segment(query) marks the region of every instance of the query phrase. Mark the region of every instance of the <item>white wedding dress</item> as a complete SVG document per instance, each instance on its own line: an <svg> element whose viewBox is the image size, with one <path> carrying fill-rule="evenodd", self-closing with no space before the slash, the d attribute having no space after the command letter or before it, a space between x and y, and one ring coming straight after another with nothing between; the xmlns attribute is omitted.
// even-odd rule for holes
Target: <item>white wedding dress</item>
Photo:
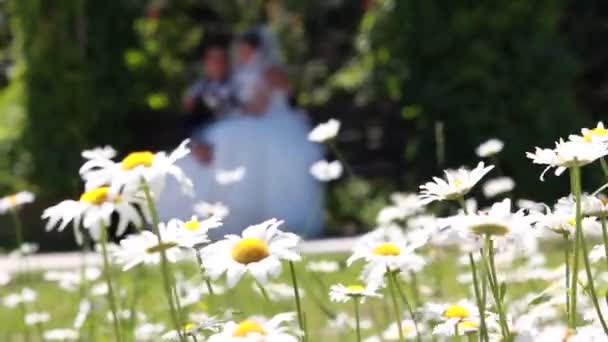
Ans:
<svg viewBox="0 0 608 342"><path fill-rule="evenodd" d="M208 165L201 164L190 155L179 161L179 165L194 183L195 197L190 198L180 194L178 184L168 183L159 200L159 213L164 221L175 217L185 219L192 215L194 204L200 201L222 203L231 211L224 221L224 226L212 234L215 239L226 234L239 233L248 226L272 218L284 219L288 230L304 237L315 237L321 234L324 211L324 187L310 175L309 168L316 161L322 158L322 151L320 146L307 140L307 135L311 127L304 112L293 109L288 103L287 96L283 91L271 90L266 112L262 116L234 115L211 125L193 138L210 143L213 147L213 161ZM244 175L241 180L227 184L218 182L218 173L244 168Z"/></svg>

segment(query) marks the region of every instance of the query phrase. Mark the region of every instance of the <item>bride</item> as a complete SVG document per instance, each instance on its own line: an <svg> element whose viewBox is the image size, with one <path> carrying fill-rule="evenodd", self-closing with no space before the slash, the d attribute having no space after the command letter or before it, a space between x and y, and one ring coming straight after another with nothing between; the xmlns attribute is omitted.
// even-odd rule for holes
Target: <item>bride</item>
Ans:
<svg viewBox="0 0 608 342"><path fill-rule="evenodd" d="M200 164L193 155L182 161L181 166L194 183L196 197L188 199L178 193L177 186L168 184L160 199L159 210L164 220L174 217L185 218L192 214L194 204L201 201L210 202L219 202L228 207L229 213L219 234L238 233L247 226L274 217L285 220L288 230L307 237L318 236L322 230L323 210L323 187L308 172L310 165L323 157L319 146L308 141L307 136L310 126L305 113L292 108L288 101L289 84L277 61L276 45L268 32L262 29L246 33L237 40L235 68L233 78L235 92L240 104L238 111L196 133L193 139L211 144L212 160L209 164Z"/></svg>

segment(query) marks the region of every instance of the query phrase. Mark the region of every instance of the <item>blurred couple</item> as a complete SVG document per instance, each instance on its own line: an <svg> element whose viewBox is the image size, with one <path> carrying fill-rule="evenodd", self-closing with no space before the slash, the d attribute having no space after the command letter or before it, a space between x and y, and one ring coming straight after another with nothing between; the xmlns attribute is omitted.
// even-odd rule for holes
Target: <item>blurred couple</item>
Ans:
<svg viewBox="0 0 608 342"><path fill-rule="evenodd" d="M285 220L288 230L309 237L319 235L322 228L323 208L323 187L308 172L310 165L323 157L321 147L307 140L307 134L311 128L306 113L289 105L290 83L279 61L278 47L272 34L266 28L257 28L239 36L232 43L232 64L228 44L216 42L207 45L202 56L204 77L192 86L184 100L185 109L194 115L191 134L192 154L181 161L181 167L194 183L195 198L188 198L180 194L178 184L169 184L160 199L159 210L164 220L174 217L188 218L193 214L195 204L202 202L225 205L229 212L218 235L238 233L246 227L274 217Z"/></svg>

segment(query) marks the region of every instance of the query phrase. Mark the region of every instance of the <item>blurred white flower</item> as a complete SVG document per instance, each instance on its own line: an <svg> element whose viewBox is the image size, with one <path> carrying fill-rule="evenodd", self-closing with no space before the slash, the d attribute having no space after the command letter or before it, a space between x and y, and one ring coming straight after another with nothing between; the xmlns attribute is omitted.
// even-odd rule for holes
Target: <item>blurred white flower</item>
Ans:
<svg viewBox="0 0 608 342"><path fill-rule="evenodd" d="M453 216L450 220L451 227L457 231L465 238L470 237L491 236L494 240L502 238L519 242L519 240L534 233L532 226L535 218L525 215L524 210L520 210L514 213L511 211L512 207L511 200L507 198L500 202L494 203L490 209L469 214Z"/></svg>
<svg viewBox="0 0 608 342"><path fill-rule="evenodd" d="M457 170L445 170L445 180L437 177L433 177L433 181L420 186L420 198L425 205L434 201L449 200L455 200L467 194L477 183L483 177L495 167L491 165L486 167L483 162L480 162L475 169L471 170L464 168L460 168Z"/></svg>
<svg viewBox="0 0 608 342"><path fill-rule="evenodd" d="M3 298L3 304L7 307L12 308L24 303L28 303L33 302L39 297L36 291L26 287L24 287L18 292L10 294Z"/></svg>
<svg viewBox="0 0 608 342"><path fill-rule="evenodd" d="M318 125L309 132L308 138L310 141L322 143L332 139L336 137L340 129L341 123L337 120L332 118L326 122Z"/></svg>
<svg viewBox="0 0 608 342"><path fill-rule="evenodd" d="M32 243L24 242L20 247L20 248L13 250L9 255L9 257L21 257L23 256L35 254L39 249L39 245L36 243Z"/></svg>
<svg viewBox="0 0 608 342"><path fill-rule="evenodd" d="M44 332L43 336L45 341L71 341L79 339L79 334L77 330L71 329L51 329L53 330L48 330Z"/></svg>
<svg viewBox="0 0 608 342"><path fill-rule="evenodd" d="M238 323L233 321L226 322L222 327L220 332L212 335L208 338L207 342L299 342L298 334L292 330L288 324L295 320L295 315L292 313L282 313L276 315L269 320L265 320L254 318L242 321Z"/></svg>
<svg viewBox="0 0 608 342"><path fill-rule="evenodd" d="M0 214L4 214L10 210L14 210L21 206L25 204L31 203L35 200L35 196L33 193L26 191L23 191L0 198Z"/></svg>
<svg viewBox="0 0 608 342"><path fill-rule="evenodd" d="M373 284L368 284L367 286L357 285L352 285L346 286L342 284L338 283L330 287L329 296L332 302L344 303L350 300L359 300L360 302L364 302L366 298L373 297L382 297L382 295L376 292L378 288Z"/></svg>
<svg viewBox="0 0 608 342"><path fill-rule="evenodd" d="M392 205L382 208L378 213L376 220L379 225L386 225L396 221L402 221L415 214L422 212L424 208L424 204L418 195L407 193L393 193L391 196Z"/></svg>
<svg viewBox="0 0 608 342"><path fill-rule="evenodd" d="M484 158L497 154L503 150L504 144L501 140L495 139L490 139L485 142L479 145L476 149L476 153L479 157Z"/></svg>
<svg viewBox="0 0 608 342"><path fill-rule="evenodd" d="M9 273L4 272L0 271L0 286L4 286L11 282L11 277Z"/></svg>
<svg viewBox="0 0 608 342"><path fill-rule="evenodd" d="M608 213L608 208L604 202L597 197L586 194L582 194L581 199L581 210L582 214L586 216L590 216L605 217ZM576 208L575 209L576 202L573 195L568 195L570 196L560 198L555 206L556 210L562 212L567 213L574 217Z"/></svg>
<svg viewBox="0 0 608 342"><path fill-rule="evenodd" d="M482 188L485 198L492 198L500 194L506 193L511 191L515 188L515 183L513 179L509 177L497 177L499 178L490 179L484 183Z"/></svg>
<svg viewBox="0 0 608 342"><path fill-rule="evenodd" d="M209 203L202 201L194 205L194 212L200 215L204 218L215 216L223 219L229 215L229 208L222 203L221 202Z"/></svg>
<svg viewBox="0 0 608 342"><path fill-rule="evenodd" d="M172 219L167 223L168 229L177 231L178 239L181 247L193 248L198 245L208 242L208 233L210 229L214 229L223 225L220 218L216 216L212 216L203 220L198 220L197 216L192 216L190 220L185 222L177 219Z"/></svg>
<svg viewBox="0 0 608 342"><path fill-rule="evenodd" d="M215 175L215 179L219 184L223 185L227 185L239 182L245 177L246 171L245 167L241 166L234 169L228 170L220 169L216 171Z"/></svg>
<svg viewBox="0 0 608 342"><path fill-rule="evenodd" d="M340 178L343 172L343 167L340 161L336 160L331 162L325 160L321 160L314 163L310 168L310 172L318 181L326 182Z"/></svg>
<svg viewBox="0 0 608 342"><path fill-rule="evenodd" d="M416 240L409 241L404 239L396 240L384 240L363 236L352 250L353 254L348 258L347 263L349 266L356 261L360 259L365 260L366 264L363 270L362 278L369 284L379 287L384 284L384 276L387 271L420 271L426 263L423 257L415 253L415 250L423 246L427 242L426 237Z"/></svg>
<svg viewBox="0 0 608 342"><path fill-rule="evenodd" d="M275 283L271 282L263 286L267 296L268 296L271 301L280 301L293 300L294 296L293 286L283 283ZM258 295L263 295L259 287L252 284L253 289ZM305 295L305 293L301 288L299 294L302 299Z"/></svg>
<svg viewBox="0 0 608 342"><path fill-rule="evenodd" d="M90 301L86 299L82 299L79 304L79 308L73 323L73 328L75 329L79 329L83 326L86 321L89 314L92 306Z"/></svg>
<svg viewBox="0 0 608 342"><path fill-rule="evenodd" d="M416 326L412 320L403 320L400 325L404 338L409 339L415 339L418 333L416 330ZM382 334L383 340L394 341L398 341L400 337L399 332L399 328L396 322L392 322ZM423 325L418 325L419 329L423 330ZM421 334L423 331L420 331Z"/></svg>
<svg viewBox="0 0 608 342"><path fill-rule="evenodd" d="M151 342L156 341L165 329L164 324L160 323L149 323L145 322L137 325L135 329L134 335L137 341L144 342Z"/></svg>
<svg viewBox="0 0 608 342"><path fill-rule="evenodd" d="M180 260L182 256L182 252L179 246L190 243L180 236L178 229L175 225L170 226L160 222L158 227L162 243L160 243L158 237L150 231L142 231L137 234L132 234L121 240L119 245L116 249L111 251L112 254L117 263L123 265L123 272L141 263L148 264L158 264L161 260L161 251L164 251L168 261L174 263Z"/></svg>
<svg viewBox="0 0 608 342"><path fill-rule="evenodd" d="M329 260L321 260L317 261L311 261L306 264L306 270L311 272L322 273L333 273L337 272L340 268L340 266L338 262Z"/></svg>
<svg viewBox="0 0 608 342"><path fill-rule="evenodd" d="M582 137L576 136L570 136L570 140L565 141L562 139L555 143L555 148L551 149L543 149L536 147L535 153L527 152L526 154L527 158L531 159L534 164L548 165L541 174L540 179L544 181L544 175L550 168L556 168L555 175L559 177L567 168L574 167L580 167L589 164L602 157L608 155L608 144L602 143L590 143L585 141Z"/></svg>
<svg viewBox="0 0 608 342"><path fill-rule="evenodd" d="M35 325L45 323L49 321L50 319L50 314L47 312L30 312L25 315L24 320L25 324L28 325Z"/></svg>
<svg viewBox="0 0 608 342"><path fill-rule="evenodd" d="M297 261L301 259L297 249L300 239L296 234L283 232L278 229L284 222L272 219L259 224L247 227L240 236L236 235L227 235L224 240L219 241L202 248L200 252L204 269L212 279L217 279L226 272L228 286L232 288L246 272L251 274L262 285L268 283L268 278L278 276L282 269L281 260Z"/></svg>

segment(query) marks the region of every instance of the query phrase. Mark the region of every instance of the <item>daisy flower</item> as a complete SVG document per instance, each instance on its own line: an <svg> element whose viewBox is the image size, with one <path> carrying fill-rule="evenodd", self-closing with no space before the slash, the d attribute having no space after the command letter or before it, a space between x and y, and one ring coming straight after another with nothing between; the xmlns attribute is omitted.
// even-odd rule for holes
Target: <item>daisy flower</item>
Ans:
<svg viewBox="0 0 608 342"><path fill-rule="evenodd" d="M206 218L207 217L215 216L221 219L227 217L230 212L228 207L224 205L224 204L220 202L210 203L202 201L194 205L194 212Z"/></svg>
<svg viewBox="0 0 608 342"><path fill-rule="evenodd" d="M386 241L378 239L362 238L353 250L353 253L347 261L347 265L351 265L356 261L360 259L365 260L366 264L364 268L362 277L368 283L372 283L376 286L381 286L384 282L384 276L387 271L420 271L425 264L425 259L414 252L426 243L426 238L409 241L404 239L392 241Z"/></svg>
<svg viewBox="0 0 608 342"><path fill-rule="evenodd" d="M406 193L393 193L391 196L392 205L382 208L378 213L376 220L379 225L386 225L396 221L403 221L409 217L421 212L424 208L424 205L418 195Z"/></svg>
<svg viewBox="0 0 608 342"><path fill-rule="evenodd" d="M14 210L20 207L25 204L32 203L36 197L33 193L26 191L22 191L0 198L0 214L4 214L10 210Z"/></svg>
<svg viewBox="0 0 608 342"><path fill-rule="evenodd" d="M165 341L181 341L180 333L185 336L192 337L194 341L199 340L197 339L203 338L198 334L203 330L216 331L215 325L220 324L216 322L218 321L214 321L213 326L204 324L189 323L185 324L180 330L182 331L172 330L167 332L161 336L161 339Z"/></svg>
<svg viewBox="0 0 608 342"><path fill-rule="evenodd" d="M477 306L467 300L464 299L455 304L427 304L426 311L432 318L441 322L433 328L433 335L454 336L458 333L460 335L475 332L479 329L480 321ZM489 331L495 327L495 324L491 323L494 319L491 313L486 319L486 323Z"/></svg>
<svg viewBox="0 0 608 342"><path fill-rule="evenodd" d="M343 167L340 161L336 160L331 162L325 160L321 160L314 163L310 168L310 172L318 181L326 182L340 178L343 172Z"/></svg>
<svg viewBox="0 0 608 342"><path fill-rule="evenodd" d="M321 143L328 141L336 137L340 129L341 123L337 120L332 118L326 122L318 125L309 132L308 139L311 141Z"/></svg>
<svg viewBox="0 0 608 342"><path fill-rule="evenodd" d="M599 142L601 143L608 142L608 129L604 127L603 122L598 122L597 126L591 129L583 128L581 131L581 135L584 141L589 142Z"/></svg>
<svg viewBox="0 0 608 342"><path fill-rule="evenodd" d="M181 246L187 247L190 246L190 241L185 240L175 225L170 226L163 223L159 223L158 228L162 243L159 243L159 239L153 232L144 230L137 234L132 234L121 240L118 247L111 252L117 263L123 265L123 272L141 263L148 264L158 264L161 260L161 251L164 251L168 261L174 263L180 260L182 256Z"/></svg>
<svg viewBox="0 0 608 342"><path fill-rule="evenodd" d="M608 215L608 207L602 200L597 197L587 194L582 194L581 199L581 211L584 216L593 216L600 217ZM570 196L560 198L555 206L556 210L575 216L575 210L576 202L573 195L568 195Z"/></svg>
<svg viewBox="0 0 608 342"><path fill-rule="evenodd" d="M527 158L531 159L534 164L548 165L541 174L540 179L544 181L544 175L550 168L556 168L555 175L559 177L567 168L584 166L608 154L608 144L598 144L586 142L583 137L575 136L571 136L567 142L562 139L555 144L555 148L551 149L543 149L536 147L535 153L527 152L526 154Z"/></svg>
<svg viewBox="0 0 608 342"><path fill-rule="evenodd" d="M464 168L460 168L457 170L444 170L446 178L442 179L434 176L433 181L420 186L420 198L423 204L427 204L434 201L449 200L455 200L462 197L468 193L477 183L483 177L495 167L491 165L486 167L483 162L480 162L475 169L471 170Z"/></svg>
<svg viewBox="0 0 608 342"><path fill-rule="evenodd" d="M366 298L373 297L381 297L381 295L376 292L377 288L376 286L368 284L367 286L357 285L352 285L346 286L339 283L330 287L329 296L332 302L344 303L350 300L359 300L362 302L364 302Z"/></svg>
<svg viewBox="0 0 608 342"><path fill-rule="evenodd" d="M295 317L294 313L281 313L266 321L258 318L254 318L238 322L230 321L224 324L219 333L211 335L207 341L212 342L298 342L299 340L296 333L286 324L294 321Z"/></svg>
<svg viewBox="0 0 608 342"><path fill-rule="evenodd" d="M48 232L57 225L60 232L71 222L73 222L74 232L78 242L82 243L82 237L79 229L81 225L88 230L94 240L99 240L102 228L107 228L111 223L112 214L116 212L119 218L116 235L121 236L126 230L127 226L131 223L137 226L141 226L142 219L137 209L138 207L143 209L143 200L134 194L125 192L118 195L114 195L110 192L110 188L106 186L104 186L88 190L81 195L79 200L66 200L54 206L47 208L42 215L42 219L47 220L46 229Z"/></svg>
<svg viewBox="0 0 608 342"><path fill-rule="evenodd" d="M234 169L228 170L221 169L217 170L215 174L215 178L216 182L222 185L227 185L239 182L245 177L246 173L246 167L241 166Z"/></svg>
<svg viewBox="0 0 608 342"><path fill-rule="evenodd" d="M514 238L527 235L533 232L532 228L533 218L529 216L525 215L525 211L521 209L514 213L511 212L512 205L510 199L503 199L505 200L493 204L489 210L466 215L457 215L452 218L451 226L465 237L473 235L476 236L491 236L495 238L503 237Z"/></svg>
<svg viewBox="0 0 608 342"><path fill-rule="evenodd" d="M178 239L180 242L180 246L189 248L193 248L198 245L208 242L208 231L222 226L221 218L213 216L203 220L198 220L197 216L192 216L190 220L185 222L177 219L170 220L167 224L170 230L176 230L178 235Z"/></svg>
<svg viewBox="0 0 608 342"><path fill-rule="evenodd" d="M119 162L112 161L115 154L109 151L97 150L83 152L83 157L87 160L80 169L79 173L85 181L87 189L96 188L110 184L113 191L117 193L124 188L132 190L141 188L142 178L149 185L153 193L157 195L161 192L164 186L166 175L172 175L179 183L186 194L192 193L192 182L175 163L180 159L186 156L190 151L187 145L190 141L186 139L176 149L169 154L165 152L138 151L130 153Z"/></svg>
<svg viewBox="0 0 608 342"><path fill-rule="evenodd" d="M259 224L248 227L242 232L242 236L234 235L226 235L225 239L206 246L200 251L204 268L212 279L217 279L226 272L228 287L233 287L245 273L250 273L260 284L267 284L269 276L275 277L279 275L282 269L280 260L299 261L300 257L296 250L300 239L297 235L280 231L278 227L284 223L276 219L272 219Z"/></svg>
<svg viewBox="0 0 608 342"><path fill-rule="evenodd" d="M485 142L479 145L476 149L476 153L479 157L484 158L492 156L501 152L504 146L504 144L501 140L495 139L490 139Z"/></svg>
<svg viewBox="0 0 608 342"><path fill-rule="evenodd" d="M512 191L515 187L515 183L513 179L509 177L500 177L498 178L490 179L484 183L482 188L484 196L487 198L492 198L498 195Z"/></svg>

